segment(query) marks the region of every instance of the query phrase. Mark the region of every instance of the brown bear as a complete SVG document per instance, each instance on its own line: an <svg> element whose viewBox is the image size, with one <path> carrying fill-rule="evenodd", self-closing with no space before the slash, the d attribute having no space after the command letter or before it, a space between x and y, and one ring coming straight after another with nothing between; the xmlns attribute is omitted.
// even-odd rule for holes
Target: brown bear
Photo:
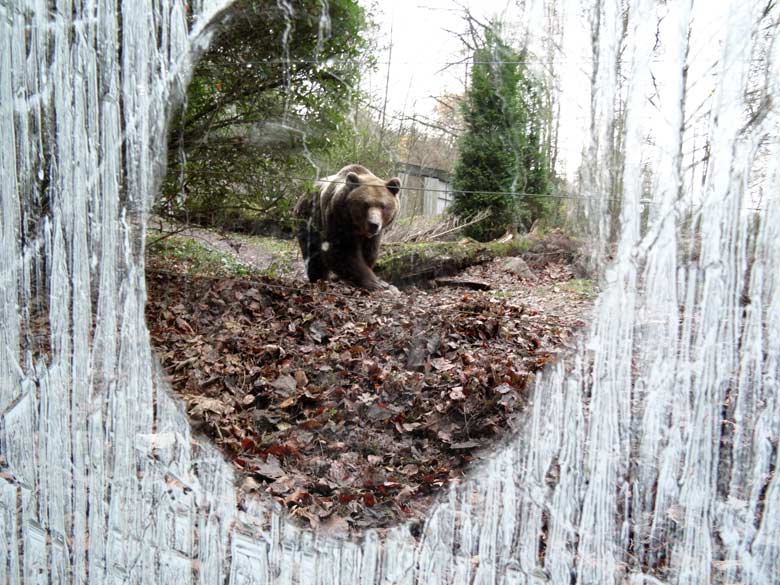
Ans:
<svg viewBox="0 0 780 585"><path fill-rule="evenodd" d="M393 222L399 209L400 180L396 177L383 182L362 165L350 165L341 169L338 173L321 179L316 183L313 191L302 196L296 204L294 212L298 223L297 238L304 260L308 279L312 282L328 278L331 271L344 280L356 286L371 290L390 287L386 283L377 278L372 269L377 260L382 234Z"/></svg>

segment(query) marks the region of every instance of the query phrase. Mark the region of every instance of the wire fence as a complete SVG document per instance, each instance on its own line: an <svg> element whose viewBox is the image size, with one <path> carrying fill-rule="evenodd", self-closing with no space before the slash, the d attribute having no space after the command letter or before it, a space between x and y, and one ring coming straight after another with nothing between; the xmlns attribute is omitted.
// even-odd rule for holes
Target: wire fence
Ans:
<svg viewBox="0 0 780 585"><path fill-rule="evenodd" d="M413 191L431 193L435 193L475 195L517 196L526 197L543 197L561 199L574 199L605 200L620 201L620 198L595 196L552 193L543 194L514 191L465 190L449 188L434 188L402 186L402 191ZM283 177L288 180L306 183L312 183L347 184L342 180L338 180L323 178L304 177L292 176ZM211 176L236 177L233 173L226 171L199 170L195 173ZM653 203L648 200L643 202Z"/></svg>
<svg viewBox="0 0 780 585"><path fill-rule="evenodd" d="M602 195L572 194L562 193L544 193L544 194L515 191L464 190L449 188L434 188L402 186L400 190L428 193L435 193L473 195L491 195L558 199L563 200L624 202L624 198ZM346 184L346 181L324 178L303 177L295 176L284 176L287 180L311 184L315 183ZM236 177L233 173L227 171L197 170L198 174L213 176ZM641 199L636 202L641 205L660 205L661 202L650 199ZM765 211L764 207L754 207L742 206L741 209L752 211Z"/></svg>

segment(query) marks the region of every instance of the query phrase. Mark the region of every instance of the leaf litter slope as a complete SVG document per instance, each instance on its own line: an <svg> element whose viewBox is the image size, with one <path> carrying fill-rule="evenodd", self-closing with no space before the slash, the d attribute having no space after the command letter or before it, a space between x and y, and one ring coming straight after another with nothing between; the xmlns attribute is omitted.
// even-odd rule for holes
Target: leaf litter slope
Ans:
<svg viewBox="0 0 780 585"><path fill-rule="evenodd" d="M492 291L467 291L452 287L369 294L335 281L314 285L255 276L219 278L188 275L187 265L163 257L151 259L147 275L149 294L147 319L155 348L175 391L185 400L193 426L213 440L234 464L241 478L240 497L271 496L301 522L344 530L386 526L419 515L440 489L461 478L469 465L487 447L516 430L514 417L523 407L527 388L535 373L564 348L589 311L593 295L563 262L537 266L538 281L529 283L502 269L501 260L466 270L461 277L490 283Z"/></svg>

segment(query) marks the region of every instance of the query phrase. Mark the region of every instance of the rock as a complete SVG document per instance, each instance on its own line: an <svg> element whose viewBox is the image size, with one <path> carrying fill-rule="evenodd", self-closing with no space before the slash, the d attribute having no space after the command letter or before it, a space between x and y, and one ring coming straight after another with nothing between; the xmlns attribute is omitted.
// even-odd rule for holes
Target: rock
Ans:
<svg viewBox="0 0 780 585"><path fill-rule="evenodd" d="M506 271L514 274L524 279L534 282L538 281L537 275L531 270L523 259L519 257L508 257L501 262L502 269Z"/></svg>
<svg viewBox="0 0 780 585"><path fill-rule="evenodd" d="M589 264L587 260L583 255L573 262L571 266L573 274L576 278L585 279L593 279L595 275Z"/></svg>

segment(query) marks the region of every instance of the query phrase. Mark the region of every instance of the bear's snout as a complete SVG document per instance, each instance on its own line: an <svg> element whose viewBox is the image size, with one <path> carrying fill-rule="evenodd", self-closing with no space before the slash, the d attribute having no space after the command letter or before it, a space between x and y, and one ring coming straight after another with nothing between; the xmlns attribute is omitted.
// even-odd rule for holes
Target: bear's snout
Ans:
<svg viewBox="0 0 780 585"><path fill-rule="evenodd" d="M382 213L380 209L375 208L371 208L368 213L368 217L366 219L366 230L369 236L373 236L377 235L382 228L383 223L382 220Z"/></svg>

